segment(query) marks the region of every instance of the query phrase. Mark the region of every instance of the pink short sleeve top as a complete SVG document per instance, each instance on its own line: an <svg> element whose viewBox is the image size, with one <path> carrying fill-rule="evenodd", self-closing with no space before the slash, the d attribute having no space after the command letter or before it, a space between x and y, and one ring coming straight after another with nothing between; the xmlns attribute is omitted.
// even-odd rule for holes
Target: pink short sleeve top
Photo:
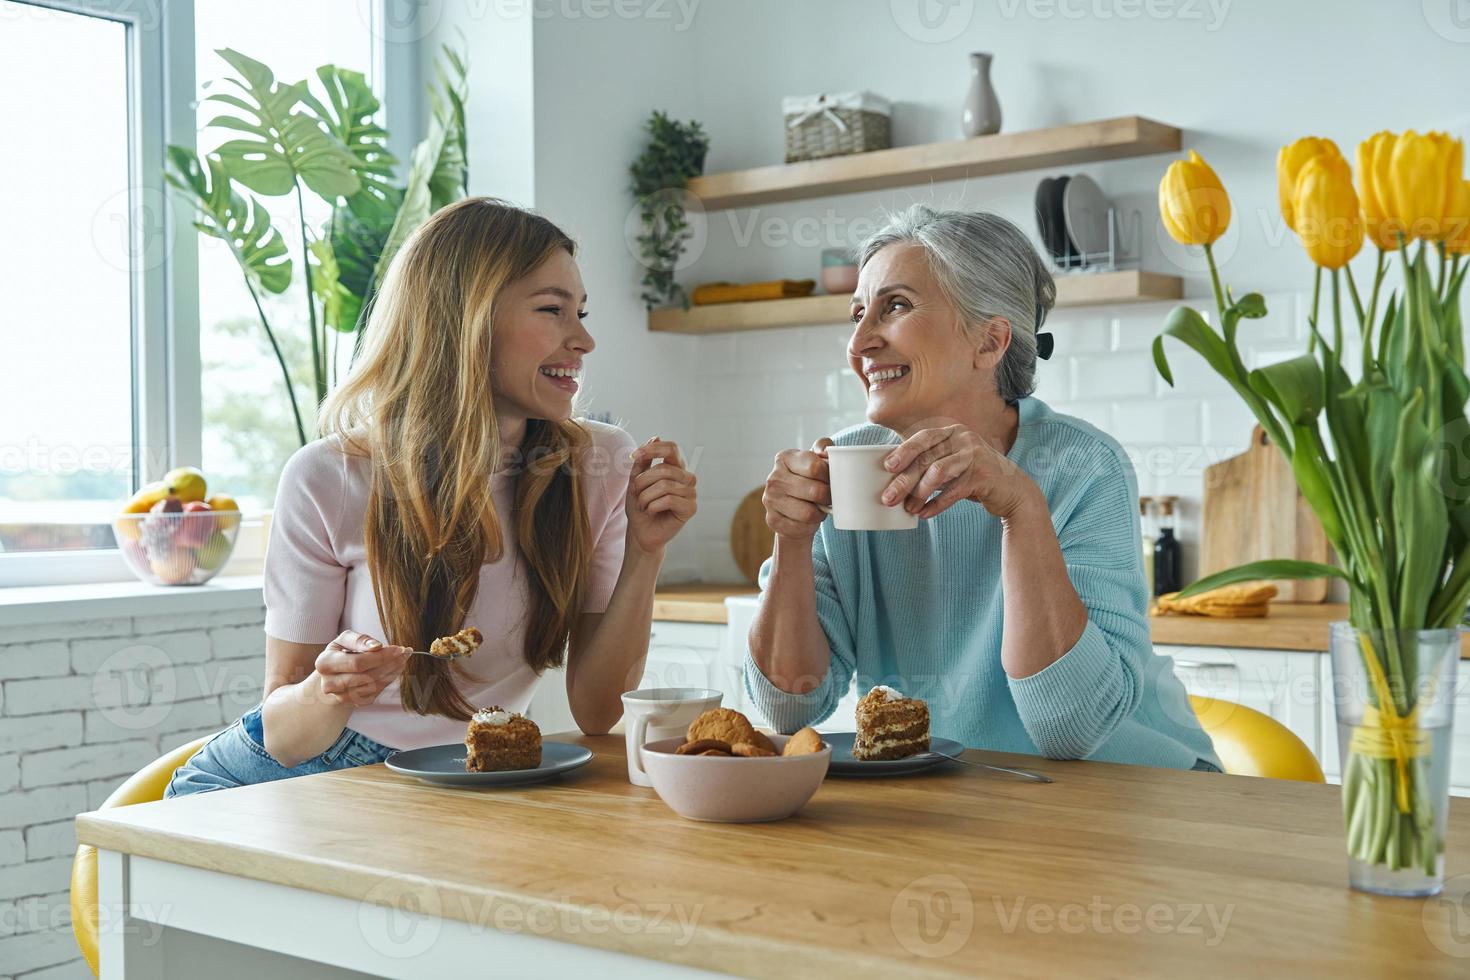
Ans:
<svg viewBox="0 0 1470 980"><path fill-rule="evenodd" d="M364 525L370 486L368 460L342 452L338 436L310 442L291 456L283 471L276 500L264 572L265 632L276 639L324 646L347 628L384 640L365 552ZM497 704L514 711L526 711L539 678L523 659L529 573L509 532L502 558L482 566L477 597L460 627L477 626L485 637L482 645L463 665L458 681L468 701L478 706ZM617 426L584 421L593 441L581 473L594 548L584 612L599 613L605 611L621 568L627 522L624 508L633 439ZM408 749L463 740L466 724L438 716L423 716L403 710L396 682L385 689L375 703L355 710L348 726L385 745ZM492 477L492 494L503 529L511 530L515 487L513 476L498 474Z"/></svg>

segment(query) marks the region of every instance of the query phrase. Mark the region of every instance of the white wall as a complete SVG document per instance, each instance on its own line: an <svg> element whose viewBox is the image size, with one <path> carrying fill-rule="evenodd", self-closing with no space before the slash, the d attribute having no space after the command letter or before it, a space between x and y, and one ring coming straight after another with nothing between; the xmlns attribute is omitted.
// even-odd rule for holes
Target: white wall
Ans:
<svg viewBox="0 0 1470 980"><path fill-rule="evenodd" d="M781 161L781 96L867 87L895 101L895 141L905 144L957 138L969 50L990 50L1007 132L1135 113L1177 125L1220 174L1235 201L1233 227L1217 248L1223 274L1240 291L1259 290L1271 299L1271 317L1246 327L1248 359L1258 364L1299 352L1312 267L1278 217L1274 177L1275 149L1301 134L1330 135L1350 157L1359 140L1380 128L1441 128L1470 136L1463 90L1470 73L1470 31L1450 20L1451 0L1411 3L1243 0L999 0L989 3L888 0L703 0L697 3L561 0L537 4L534 35L535 205L566 224L581 241L599 351L590 361L590 408L621 414L636 435L673 434L701 452L701 512L671 567L676 574L691 560L710 581L734 577L727 542L729 520L738 497L762 483L772 454L862 417L855 380L843 377L841 328L810 328L694 339L647 334L637 286L640 269L621 238L628 207L626 166L641 145L637 126L653 107L702 121L711 136L710 172ZM1058 355L1041 367L1038 395L1107 429L1135 453L1142 491L1188 497L1180 528L1191 559L1202 466L1245 447L1251 420L1227 389L1182 347L1170 349L1180 388L1170 391L1154 376L1146 350L1168 306L1060 311L1051 319ZM821 248L858 242L882 212L916 200L999 211L1031 233L1035 172L711 214L706 246L682 281L816 276ZM1123 208L1125 227L1139 230L1146 268L1183 274L1191 300L1209 305L1204 265L1163 236L1153 202L1166 156L1073 168L1092 175ZM460 22L475 44L484 44L492 3L444 6L439 27ZM489 57L476 61L474 99L495 82ZM481 155L522 152L498 138L478 151ZM1371 255L1356 261L1360 283L1371 274ZM939 19L920 23L920 7Z"/></svg>

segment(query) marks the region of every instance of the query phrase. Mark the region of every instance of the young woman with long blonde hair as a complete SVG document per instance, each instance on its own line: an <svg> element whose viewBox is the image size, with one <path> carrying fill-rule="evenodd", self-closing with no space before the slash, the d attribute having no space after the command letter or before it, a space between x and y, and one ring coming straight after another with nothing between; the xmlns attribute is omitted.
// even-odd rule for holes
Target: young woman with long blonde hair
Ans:
<svg viewBox="0 0 1470 980"><path fill-rule="evenodd" d="M459 741L475 708L494 704L524 712L543 671L565 664L568 697L575 722L587 733L606 732L621 716L620 694L640 679L650 630L653 593L665 546L695 512L695 481L672 442L652 440L639 447L622 429L572 417L578 374L595 344L582 323L586 299L571 240L547 219L485 197L452 204L431 217L395 257L371 316L363 355L347 380L322 407L322 437L291 456L281 478L265 572L267 670L264 702L205 745L172 779L170 796L379 762L393 750ZM466 626L478 627L485 642L472 656L452 662L408 654Z"/></svg>

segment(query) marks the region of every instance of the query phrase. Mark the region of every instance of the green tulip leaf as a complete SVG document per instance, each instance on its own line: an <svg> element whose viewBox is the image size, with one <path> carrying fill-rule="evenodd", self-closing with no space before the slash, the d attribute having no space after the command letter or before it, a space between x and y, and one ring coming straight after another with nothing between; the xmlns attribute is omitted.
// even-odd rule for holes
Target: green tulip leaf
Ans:
<svg viewBox="0 0 1470 980"><path fill-rule="evenodd" d="M1265 299L1261 294L1253 292L1247 294L1233 303L1233 308L1237 310L1242 317L1252 319L1264 317L1268 312Z"/></svg>
<svg viewBox="0 0 1470 980"><path fill-rule="evenodd" d="M1343 570L1332 565L1295 559L1267 559L1241 565L1202 577L1181 591L1177 598L1187 598L1216 588L1250 581L1315 579L1327 577L1340 578L1354 585L1353 581Z"/></svg>
<svg viewBox="0 0 1470 980"><path fill-rule="evenodd" d="M1273 403L1292 426L1313 424L1323 409L1323 388L1322 371L1316 359L1307 353L1249 372L1250 387Z"/></svg>
<svg viewBox="0 0 1470 980"><path fill-rule="evenodd" d="M1156 368L1159 374L1171 388L1175 385L1163 343L1163 335L1159 335L1154 338L1152 345L1152 354Z"/></svg>
<svg viewBox="0 0 1470 980"><path fill-rule="evenodd" d="M243 94L217 93L206 98L238 110L241 115L221 114L207 124L242 132L247 137L226 141L216 150L230 176L251 190L267 196L282 196L297 188L298 179L315 193L330 201L355 194L361 188L352 153L316 119L298 108L307 93L306 83L280 84L266 65L228 48L216 51L240 76L226 79Z"/></svg>

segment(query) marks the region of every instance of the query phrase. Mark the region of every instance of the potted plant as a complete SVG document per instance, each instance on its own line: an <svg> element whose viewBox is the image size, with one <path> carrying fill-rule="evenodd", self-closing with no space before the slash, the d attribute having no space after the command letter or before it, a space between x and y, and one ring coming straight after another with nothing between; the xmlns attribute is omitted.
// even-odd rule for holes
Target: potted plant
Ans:
<svg viewBox="0 0 1470 980"><path fill-rule="evenodd" d="M1217 176L1195 152L1170 166L1159 187L1161 216L1168 233L1182 244L1203 247L1210 271L1219 330L1188 305L1173 310L1152 349L1158 372L1173 384L1163 342L1167 335L1189 346L1232 386L1290 462L1299 487L1319 518L1337 557L1335 565L1281 559L1251 563L1199 579L1182 596L1245 580L1334 576L1348 583L1350 620L1332 626L1333 695L1341 734L1342 792L1350 882L1354 888L1397 895L1432 895L1442 886L1453 690L1470 584L1470 445L1460 299L1470 245L1470 184L1464 180L1461 144L1441 133L1375 134L1358 149L1356 190L1352 168L1329 139L1306 138L1281 149L1277 167L1282 214L1316 266L1307 352L1290 360L1247 371L1237 344L1238 332L1267 311L1260 294L1235 295L1222 286L1211 248L1229 223L1230 201ZM1371 288L1359 290L1348 264L1367 238L1378 251ZM1349 362L1345 323L1355 325L1357 350ZM1402 275L1396 290L1382 291L1391 266Z"/></svg>
<svg viewBox="0 0 1470 980"><path fill-rule="evenodd" d="M430 94L429 132L416 147L403 185L392 180L397 159L387 151L388 132L374 121L381 106L362 73L328 65L317 68L315 82L280 83L268 66L230 48L217 52L236 74L225 79L232 89L205 98L226 108L207 125L231 129L235 136L206 157L182 146L168 146L165 178L192 206L198 231L226 242L236 260L282 374L300 443L305 446L316 415L303 419L285 355L261 301L263 293L283 294L293 282L293 261L261 197L291 197L302 248L298 266L304 277L314 399L319 405L330 388L337 338L352 335L354 355L360 349L372 301L398 248L431 213L465 195L467 180L465 113L467 68L464 57L445 45ZM305 222L302 199L311 192L332 207L325 228L310 228Z"/></svg>
<svg viewBox="0 0 1470 980"><path fill-rule="evenodd" d="M686 217L685 196L689 179L702 173L709 142L698 121L680 123L661 111L654 111L645 125L650 142L631 165L632 191L637 201L642 229L637 238L640 259L644 267L642 298L649 310L661 304L677 302L688 307L688 296L674 278L686 242L691 234Z"/></svg>

